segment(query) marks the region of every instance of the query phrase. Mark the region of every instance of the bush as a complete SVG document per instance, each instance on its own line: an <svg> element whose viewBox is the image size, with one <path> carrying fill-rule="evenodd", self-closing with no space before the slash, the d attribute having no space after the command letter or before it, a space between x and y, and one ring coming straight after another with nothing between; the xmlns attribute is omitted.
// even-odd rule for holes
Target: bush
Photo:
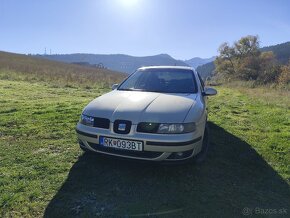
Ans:
<svg viewBox="0 0 290 218"><path fill-rule="evenodd" d="M281 86L290 84L290 60L288 64L289 65L283 66L281 68L281 72L278 78L278 84L281 85Z"/></svg>
<svg viewBox="0 0 290 218"><path fill-rule="evenodd" d="M258 38L257 36L246 36L248 37L243 37L231 46L227 43L222 44L219 49L219 55L216 59L215 63L216 67L216 73L223 76L227 80L233 80L254 81L258 84L266 84L270 83L279 84L289 84L289 78L290 64L286 67L279 65L272 51L266 52L261 52L260 50Z"/></svg>

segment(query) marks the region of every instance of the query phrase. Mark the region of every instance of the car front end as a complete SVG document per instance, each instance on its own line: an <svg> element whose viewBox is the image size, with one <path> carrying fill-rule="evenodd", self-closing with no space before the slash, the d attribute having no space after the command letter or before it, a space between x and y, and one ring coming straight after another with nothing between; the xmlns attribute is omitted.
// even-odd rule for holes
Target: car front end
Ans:
<svg viewBox="0 0 290 218"><path fill-rule="evenodd" d="M137 124L131 124L124 120L116 120L114 123L107 119L97 118L95 119L103 123L96 126L89 126L79 122L76 129L80 146L84 149L104 154L134 159L144 160L161 161L165 160L167 161L184 160L194 156L201 146L202 142L202 133L195 128L193 132L183 133L163 133L141 132L140 128L144 122ZM119 129L119 128L124 129L122 124L129 125L124 128L129 132L123 135ZM156 126L161 124L152 124ZM193 126L195 124L189 124Z"/></svg>
<svg viewBox="0 0 290 218"><path fill-rule="evenodd" d="M83 111L79 122L77 125L76 130L80 146L84 150L115 156L141 160L162 161L177 161L189 159L201 152L203 145L207 115L205 101L196 79L195 71L191 68L179 67L149 67L138 69L135 73L131 74L123 83L118 86L114 86L114 90L99 97L88 104Z"/></svg>

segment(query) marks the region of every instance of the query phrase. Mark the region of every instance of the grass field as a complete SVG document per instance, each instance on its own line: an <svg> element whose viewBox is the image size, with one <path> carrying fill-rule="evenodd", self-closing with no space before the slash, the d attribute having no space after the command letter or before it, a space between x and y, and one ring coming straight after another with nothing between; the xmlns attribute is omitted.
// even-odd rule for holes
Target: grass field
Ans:
<svg viewBox="0 0 290 218"><path fill-rule="evenodd" d="M209 121L211 137L211 147L206 161L199 165L157 165L109 158L97 155L83 154L78 146L75 131L75 127L84 106L94 98L110 90L103 84L93 80L89 88L83 85L77 86L77 80L73 81L74 86L60 86L52 80L43 81L23 79L27 73L15 73L17 81L0 67L0 129L0 217L89 217L93 216L108 217L162 217L242 217L249 214L264 217L290 217L290 150L289 146L290 134L290 102L289 93L272 90L217 87L219 94L209 99Z"/></svg>
<svg viewBox="0 0 290 218"><path fill-rule="evenodd" d="M289 176L289 102L285 102L280 106L262 99L252 98L236 90L219 87L219 95L210 99L210 109L211 147L208 158L202 165L158 166L106 158L101 156L83 154L78 147L74 129L83 107L92 99L109 90L100 88L90 89L81 88L55 87L46 83L31 83L24 81L0 80L0 87L0 123L0 209L2 217L33 216L59 217L104 215L108 217L118 215L124 217L135 214L157 213L166 211L171 213L163 216L180 216L189 217L195 214L202 216L218 216L237 217L242 216L242 208L289 209L290 203Z"/></svg>

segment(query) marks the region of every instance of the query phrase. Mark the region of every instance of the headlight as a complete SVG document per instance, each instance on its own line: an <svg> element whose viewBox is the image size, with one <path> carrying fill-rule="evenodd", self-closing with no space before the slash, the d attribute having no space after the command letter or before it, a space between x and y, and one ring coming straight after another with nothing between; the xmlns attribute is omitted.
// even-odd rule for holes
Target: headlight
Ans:
<svg viewBox="0 0 290 218"><path fill-rule="evenodd" d="M196 128L195 123L191 123L175 124L167 124L151 123L143 122L138 124L137 129L138 132L152 133L165 134L177 134L193 132L197 129Z"/></svg>
<svg viewBox="0 0 290 218"><path fill-rule="evenodd" d="M90 126L94 126L94 117L89 116L82 114L80 119L80 123L82 123L84 125Z"/></svg>
<svg viewBox="0 0 290 218"><path fill-rule="evenodd" d="M195 131L195 123L186 123L184 124L160 124L158 129L157 133L170 134L188 133L191 132Z"/></svg>

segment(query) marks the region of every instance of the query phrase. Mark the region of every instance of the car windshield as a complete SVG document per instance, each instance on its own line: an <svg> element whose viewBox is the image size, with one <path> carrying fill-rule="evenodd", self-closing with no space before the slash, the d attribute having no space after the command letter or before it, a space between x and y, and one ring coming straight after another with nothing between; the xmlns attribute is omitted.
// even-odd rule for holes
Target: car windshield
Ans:
<svg viewBox="0 0 290 218"><path fill-rule="evenodd" d="M182 69L165 69L154 68L150 69L142 69L138 70L134 73L126 80L121 84L118 90L135 91L161 92L162 93L196 93L197 89L195 79L192 70Z"/></svg>

